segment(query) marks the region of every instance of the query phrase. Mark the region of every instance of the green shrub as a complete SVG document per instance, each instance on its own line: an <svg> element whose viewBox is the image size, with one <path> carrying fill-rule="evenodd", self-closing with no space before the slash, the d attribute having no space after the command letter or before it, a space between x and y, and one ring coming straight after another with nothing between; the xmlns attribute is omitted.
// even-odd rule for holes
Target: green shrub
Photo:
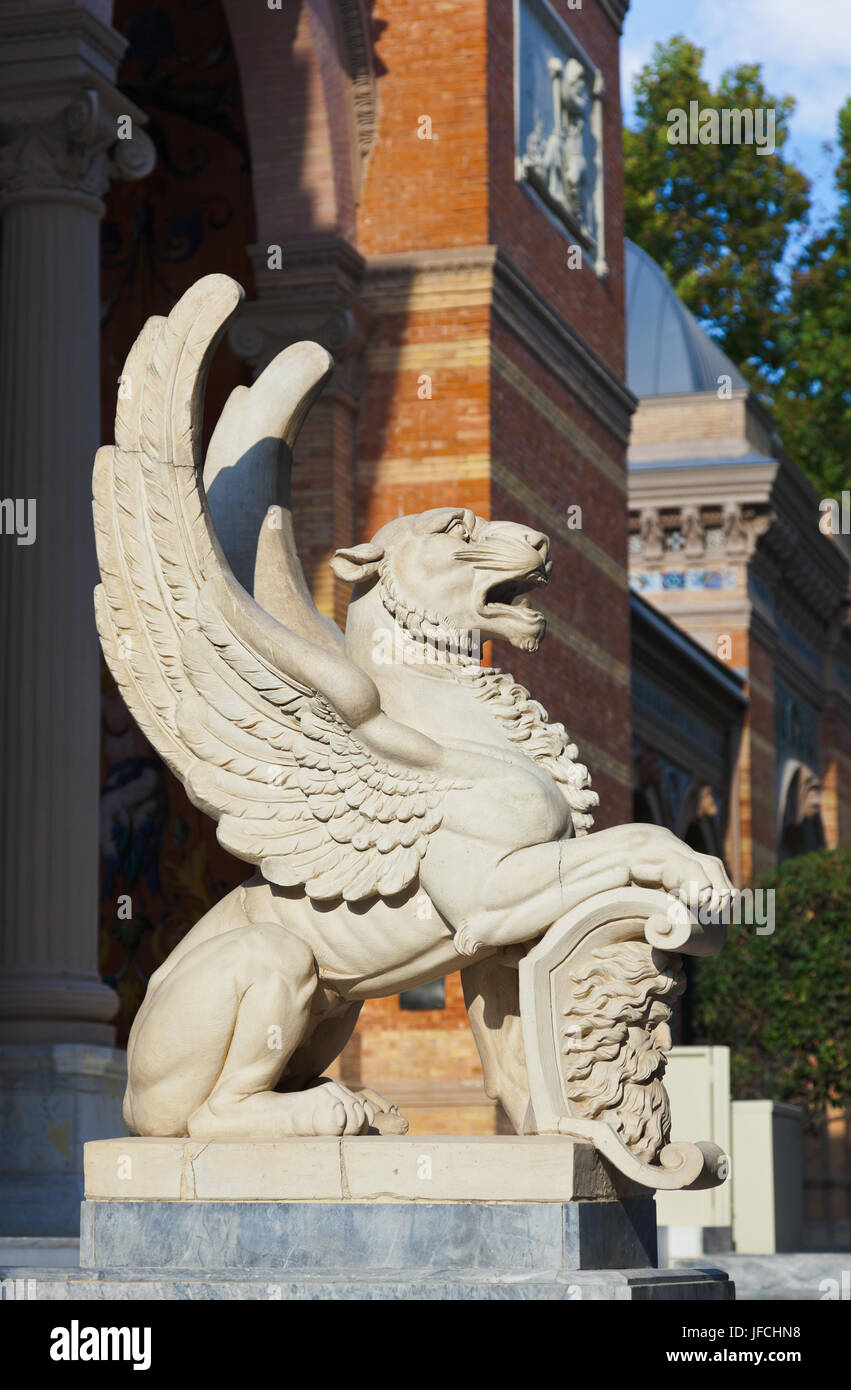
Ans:
<svg viewBox="0 0 851 1390"><path fill-rule="evenodd" d="M773 935L758 935L754 925L730 925L727 944L720 955L698 962L694 973L693 1018L695 1041L730 1046L732 1095L738 1099L770 1098L800 1105L809 1128L817 1124L828 1102L843 1108L851 1103L851 849L811 853L786 861L778 870L758 880L754 887L775 890Z"/></svg>

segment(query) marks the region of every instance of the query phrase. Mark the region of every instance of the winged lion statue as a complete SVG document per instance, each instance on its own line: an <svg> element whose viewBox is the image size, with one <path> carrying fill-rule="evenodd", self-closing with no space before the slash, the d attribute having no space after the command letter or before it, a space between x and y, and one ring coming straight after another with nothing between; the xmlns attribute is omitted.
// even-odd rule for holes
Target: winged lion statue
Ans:
<svg viewBox="0 0 851 1390"><path fill-rule="evenodd" d="M569 980L592 1048L567 1076L576 1124L606 1122L642 1164L663 1150L669 1138L663 1104L651 1095L665 1043L659 1032L678 987L677 963L645 929L652 900L686 890L721 911L733 890L721 862L689 848L660 826L631 825L591 832L597 796L566 732L506 672L481 666L479 642L494 638L534 653L546 626L532 599L551 574L547 537L526 525L482 519L464 507L447 506L389 521L369 542L338 550L330 563L338 578L353 585L345 635L316 609L298 560L288 508L260 528L254 596L236 580L215 531L203 484L201 441L204 386L211 356L243 293L233 279L215 274L195 283L166 318L149 318L127 358L117 408L114 446L98 450L92 489L101 582L95 593L97 626L109 666L132 715L197 806L217 821L220 844L252 866L251 876L196 923L152 977L130 1035L125 1120L137 1134L205 1138L347 1135L406 1126L392 1102L324 1076L351 1034L364 1000L396 993L460 970L488 1091L499 1099L518 1132L535 1132L534 1098L526 1054L537 1045L521 1017L522 967L552 927L594 904L651 889L647 910L634 904L620 917L634 924L599 947L580 930L587 951ZM226 407L228 448L269 447L285 472L303 419L334 365L316 343L298 343L279 354L249 390L241 387ZM611 1028L618 1025L620 1058L631 1056L617 1096L594 1080L597 1063L612 1064ZM632 1002L607 1011L609 970ZM635 1028L651 1043L636 1050Z"/></svg>

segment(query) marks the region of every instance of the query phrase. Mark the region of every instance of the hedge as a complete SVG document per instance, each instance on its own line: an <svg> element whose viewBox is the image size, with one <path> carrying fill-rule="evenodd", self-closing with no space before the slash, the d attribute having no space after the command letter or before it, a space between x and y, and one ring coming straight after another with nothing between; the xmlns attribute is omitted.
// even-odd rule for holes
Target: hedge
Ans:
<svg viewBox="0 0 851 1390"><path fill-rule="evenodd" d="M790 859L753 886L774 893L774 934L758 935L754 925L730 925L727 944L719 955L697 962L693 982L693 1029L695 1042L730 1046L732 1095L739 1099L769 1098L801 1105L807 1127L815 1129L828 1103L842 1108L851 1104L851 849L817 852Z"/></svg>

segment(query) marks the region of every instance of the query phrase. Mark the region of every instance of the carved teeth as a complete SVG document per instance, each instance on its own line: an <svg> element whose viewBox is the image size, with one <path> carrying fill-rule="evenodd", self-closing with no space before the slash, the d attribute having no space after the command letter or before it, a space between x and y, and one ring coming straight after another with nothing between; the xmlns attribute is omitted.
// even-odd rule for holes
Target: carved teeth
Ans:
<svg viewBox="0 0 851 1390"><path fill-rule="evenodd" d="M531 614L533 610L529 609L529 596L531 589L547 583L547 577L542 570L536 570L531 573L512 577L497 582L489 586L485 593L483 608L488 609L494 607L504 607L523 608ZM536 617L542 616L535 613Z"/></svg>

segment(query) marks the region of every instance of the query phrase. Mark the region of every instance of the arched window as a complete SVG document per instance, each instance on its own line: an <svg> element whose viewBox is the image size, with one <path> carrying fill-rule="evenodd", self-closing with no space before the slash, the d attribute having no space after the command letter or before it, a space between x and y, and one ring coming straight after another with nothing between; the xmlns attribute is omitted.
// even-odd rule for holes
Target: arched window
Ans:
<svg viewBox="0 0 851 1390"><path fill-rule="evenodd" d="M695 782L684 799L677 834L693 849L723 859L723 847L720 826L721 819L716 795L709 784Z"/></svg>
<svg viewBox="0 0 851 1390"><path fill-rule="evenodd" d="M792 857L825 847L825 838L821 815L821 780L813 770L800 762L789 760L783 770L778 801L778 861L782 862Z"/></svg>

